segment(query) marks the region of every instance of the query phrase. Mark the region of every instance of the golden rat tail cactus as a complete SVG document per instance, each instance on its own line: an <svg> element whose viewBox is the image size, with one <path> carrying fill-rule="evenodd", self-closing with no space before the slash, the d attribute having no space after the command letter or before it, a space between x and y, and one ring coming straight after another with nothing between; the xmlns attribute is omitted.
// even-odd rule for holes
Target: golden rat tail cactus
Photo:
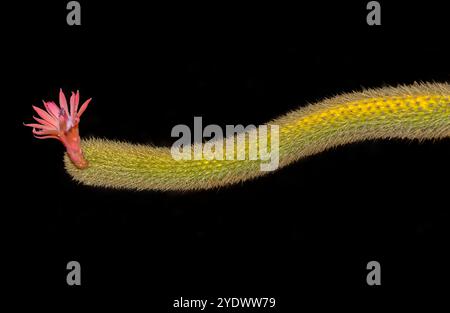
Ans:
<svg viewBox="0 0 450 313"><path fill-rule="evenodd" d="M428 83L406 86L381 88L341 95L295 110L268 123L279 127L279 167L285 166L301 158L318 153L333 147L363 140L400 138L407 139L437 139L450 137L450 85L446 83ZM42 119L34 118L42 124L30 124L35 135L59 139L66 146L67 154L65 165L67 172L77 181L87 185L140 190L194 190L215 188L247 180L268 173L260 170L261 160L223 160L204 158L189 160L173 158L170 147L156 147L97 139L82 140L81 145L85 156L89 163L88 167L81 151L78 130L79 118L86 108L89 100L85 102L77 113L79 93L72 94L70 115L62 92L60 98L60 109L52 103L44 103L48 112L35 108ZM249 137L246 154L249 146L259 141L259 135ZM218 144L225 146L226 138L222 138Z"/></svg>

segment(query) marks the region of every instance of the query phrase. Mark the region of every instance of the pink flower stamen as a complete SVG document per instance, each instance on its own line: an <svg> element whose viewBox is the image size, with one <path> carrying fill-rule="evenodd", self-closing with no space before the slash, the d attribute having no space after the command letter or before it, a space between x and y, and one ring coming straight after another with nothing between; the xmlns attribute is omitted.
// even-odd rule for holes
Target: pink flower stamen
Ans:
<svg viewBox="0 0 450 313"><path fill-rule="evenodd" d="M23 125L34 128L32 132L35 137L39 139L47 139L52 138L61 141L64 145L71 160L78 168L83 169L88 166L88 162L84 157L81 148L81 142L78 127L81 115L83 114L91 100L91 98L85 101L78 111L79 101L79 91L73 92L70 98L70 112L68 107L66 97L60 89L59 98L59 106L53 102L43 102L45 110L35 106L33 107L39 117L32 116L37 123L25 124Z"/></svg>

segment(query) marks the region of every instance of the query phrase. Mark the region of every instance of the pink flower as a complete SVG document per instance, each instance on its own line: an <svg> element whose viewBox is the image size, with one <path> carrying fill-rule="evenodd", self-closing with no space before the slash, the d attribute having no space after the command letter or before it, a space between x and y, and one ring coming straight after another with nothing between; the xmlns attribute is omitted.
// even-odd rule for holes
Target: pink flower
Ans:
<svg viewBox="0 0 450 313"><path fill-rule="evenodd" d="M34 136L39 139L43 139L52 138L57 139L63 143L71 160L78 168L83 169L87 167L88 163L84 157L81 148L78 126L80 121L80 117L86 109L92 98L85 101L78 111L79 101L79 91L73 92L70 98L70 111L64 93L60 89L59 100L59 108L53 101L47 102L43 101L45 110L35 106L32 107L40 117L32 117L39 123L23 124L26 126L32 127Z"/></svg>

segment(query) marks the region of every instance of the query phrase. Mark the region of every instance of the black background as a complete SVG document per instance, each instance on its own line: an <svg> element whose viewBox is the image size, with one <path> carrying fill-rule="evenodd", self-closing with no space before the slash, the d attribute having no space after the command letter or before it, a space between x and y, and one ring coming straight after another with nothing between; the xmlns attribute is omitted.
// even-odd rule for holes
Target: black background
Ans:
<svg viewBox="0 0 450 313"><path fill-rule="evenodd" d="M42 100L57 100L58 90L80 90L82 100L94 97L81 122L81 135L171 146L170 130L178 123L193 125L193 116L202 116L204 124L260 124L286 112L328 96L360 89L420 81L449 81L448 15L440 2L417 3L382 1L382 26L366 25L366 1L330 3L324 2L279 4L211 2L146 4L135 1L103 2L82 1L82 26L66 25L66 1L42 3L20 3L3 8L4 96L3 100L5 208L3 212L7 246L13 248L5 256L9 290L37 295L36 300L63 309L77 304L87 309L87 299L102 305L126 304L167 311L173 300L182 296L198 299L221 297L277 297L279 311L296 311L311 303L317 307L348 305L363 309L394 299L399 304L414 303L424 296L423 291L445 291L449 269L448 246L450 214L448 208L448 180L449 141L429 142L381 141L352 144L304 160L259 179L218 190L191 193L114 191L76 185L65 172L62 164L63 147L54 140L37 141L21 123L31 121L32 107ZM66 263L74 259L82 263L82 286L66 286ZM366 264L373 259L382 264L382 286L366 286Z"/></svg>

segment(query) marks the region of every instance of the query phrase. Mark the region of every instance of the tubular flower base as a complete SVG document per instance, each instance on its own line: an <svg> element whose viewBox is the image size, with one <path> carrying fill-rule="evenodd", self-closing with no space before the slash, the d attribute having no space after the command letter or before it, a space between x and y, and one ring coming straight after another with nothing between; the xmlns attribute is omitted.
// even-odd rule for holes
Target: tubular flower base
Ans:
<svg viewBox="0 0 450 313"><path fill-rule="evenodd" d="M79 91L73 92L70 98L70 110L69 110L66 98L61 89L59 95L59 107L53 101L47 102L43 101L45 110L35 106L32 107L40 117L32 117L39 123L23 124L26 126L32 127L34 136L39 139L47 139L52 138L61 141L64 145L70 159L77 168L84 169L88 167L88 162L84 157L81 148L81 143L78 126L80 121L80 118L90 102L91 98L85 101L78 111L79 101Z"/></svg>

